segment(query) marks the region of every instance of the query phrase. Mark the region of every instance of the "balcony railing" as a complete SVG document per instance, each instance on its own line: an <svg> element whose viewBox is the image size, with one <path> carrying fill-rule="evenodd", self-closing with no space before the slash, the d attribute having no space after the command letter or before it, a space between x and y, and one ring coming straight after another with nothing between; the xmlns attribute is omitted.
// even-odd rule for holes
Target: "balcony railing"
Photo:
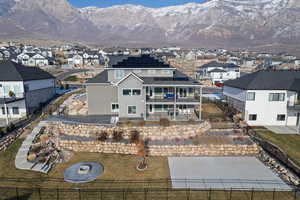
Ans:
<svg viewBox="0 0 300 200"><path fill-rule="evenodd" d="M290 102L290 100L287 104L287 107L291 109L293 109L300 110L300 100L296 100L298 101Z"/></svg>
<svg viewBox="0 0 300 200"><path fill-rule="evenodd" d="M150 97L150 95L147 95L146 98L147 102L175 102L175 94L163 94L161 95L157 95ZM176 102L199 102L200 100L198 95L193 95L183 96L177 95L176 98Z"/></svg>

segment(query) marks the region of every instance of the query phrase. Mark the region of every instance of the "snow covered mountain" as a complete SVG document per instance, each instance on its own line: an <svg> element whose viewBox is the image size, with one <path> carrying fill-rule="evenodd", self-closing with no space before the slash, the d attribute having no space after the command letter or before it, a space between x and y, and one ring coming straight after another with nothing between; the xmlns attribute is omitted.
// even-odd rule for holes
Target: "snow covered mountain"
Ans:
<svg viewBox="0 0 300 200"><path fill-rule="evenodd" d="M9 10L2 19L0 13L0 29L4 30L12 24L15 28L19 28L22 33L22 37L28 36L85 41L103 44L110 44L157 45L176 44L190 46L214 46L249 47L261 45L276 44L300 44L300 0L211 0L204 3L190 3L178 6L165 7L161 8L151 8L135 5L127 5L115 6L107 8L89 7L77 9L73 7L65 0L0 0L0 12L2 7L9 8ZM12 35L11 31L8 31L7 35ZM0 35L5 36L6 31ZM18 36L19 32L14 32ZM1 3L11 1L5 4Z"/></svg>

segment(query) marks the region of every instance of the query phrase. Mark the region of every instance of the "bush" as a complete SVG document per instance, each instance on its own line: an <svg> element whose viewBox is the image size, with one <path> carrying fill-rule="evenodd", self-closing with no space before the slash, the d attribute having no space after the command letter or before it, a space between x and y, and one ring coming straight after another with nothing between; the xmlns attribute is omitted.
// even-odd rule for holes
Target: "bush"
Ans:
<svg viewBox="0 0 300 200"><path fill-rule="evenodd" d="M160 125L165 127L170 125L170 121L169 120L165 118L161 118L159 122Z"/></svg>
<svg viewBox="0 0 300 200"><path fill-rule="evenodd" d="M107 140L108 136L108 133L104 131L102 131L98 137L99 142L100 141L104 141L103 142Z"/></svg>
<svg viewBox="0 0 300 200"><path fill-rule="evenodd" d="M0 128L0 137L1 137L5 136L6 132L5 132L4 128Z"/></svg>
<svg viewBox="0 0 300 200"><path fill-rule="evenodd" d="M113 131L113 141L118 142L122 140L123 138L123 132L121 131Z"/></svg>
<svg viewBox="0 0 300 200"><path fill-rule="evenodd" d="M134 130L130 132L130 142L133 143L138 143L140 137L140 133L136 130Z"/></svg>

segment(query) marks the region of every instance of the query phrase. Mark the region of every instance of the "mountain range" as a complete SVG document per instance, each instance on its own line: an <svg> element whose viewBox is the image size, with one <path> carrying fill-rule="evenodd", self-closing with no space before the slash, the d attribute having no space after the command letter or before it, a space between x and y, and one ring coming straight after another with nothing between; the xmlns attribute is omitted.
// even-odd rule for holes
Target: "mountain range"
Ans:
<svg viewBox="0 0 300 200"><path fill-rule="evenodd" d="M60 40L82 42L105 45L151 46L176 45L195 47L221 47L248 48L260 46L285 45L300 45L300 0L212 0L201 3L192 3L176 6L157 8L152 8L136 5L122 5L105 8L94 7L76 8L66 0L0 0L0 38L18 38Z"/></svg>

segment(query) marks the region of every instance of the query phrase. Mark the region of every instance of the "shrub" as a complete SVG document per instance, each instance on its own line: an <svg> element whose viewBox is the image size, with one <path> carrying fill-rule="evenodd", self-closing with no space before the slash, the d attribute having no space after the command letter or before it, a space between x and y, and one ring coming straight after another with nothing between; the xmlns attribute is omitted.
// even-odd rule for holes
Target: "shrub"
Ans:
<svg viewBox="0 0 300 200"><path fill-rule="evenodd" d="M134 130L130 132L130 142L133 143L138 143L140 137L140 133L136 130Z"/></svg>
<svg viewBox="0 0 300 200"><path fill-rule="evenodd" d="M170 125L170 121L169 120L165 118L161 118L159 122L160 125L165 127Z"/></svg>
<svg viewBox="0 0 300 200"><path fill-rule="evenodd" d="M123 132L121 131L113 131L113 141L118 142L122 140L123 138Z"/></svg>
<svg viewBox="0 0 300 200"><path fill-rule="evenodd" d="M102 131L98 137L99 142L100 141L104 141L103 142L107 140L108 136L108 133L104 131Z"/></svg>
<svg viewBox="0 0 300 200"><path fill-rule="evenodd" d="M5 136L6 133L5 132L4 128L0 128L0 137Z"/></svg>
<svg viewBox="0 0 300 200"><path fill-rule="evenodd" d="M8 95L10 96L8 97L15 97L15 93L13 91L9 91Z"/></svg>

